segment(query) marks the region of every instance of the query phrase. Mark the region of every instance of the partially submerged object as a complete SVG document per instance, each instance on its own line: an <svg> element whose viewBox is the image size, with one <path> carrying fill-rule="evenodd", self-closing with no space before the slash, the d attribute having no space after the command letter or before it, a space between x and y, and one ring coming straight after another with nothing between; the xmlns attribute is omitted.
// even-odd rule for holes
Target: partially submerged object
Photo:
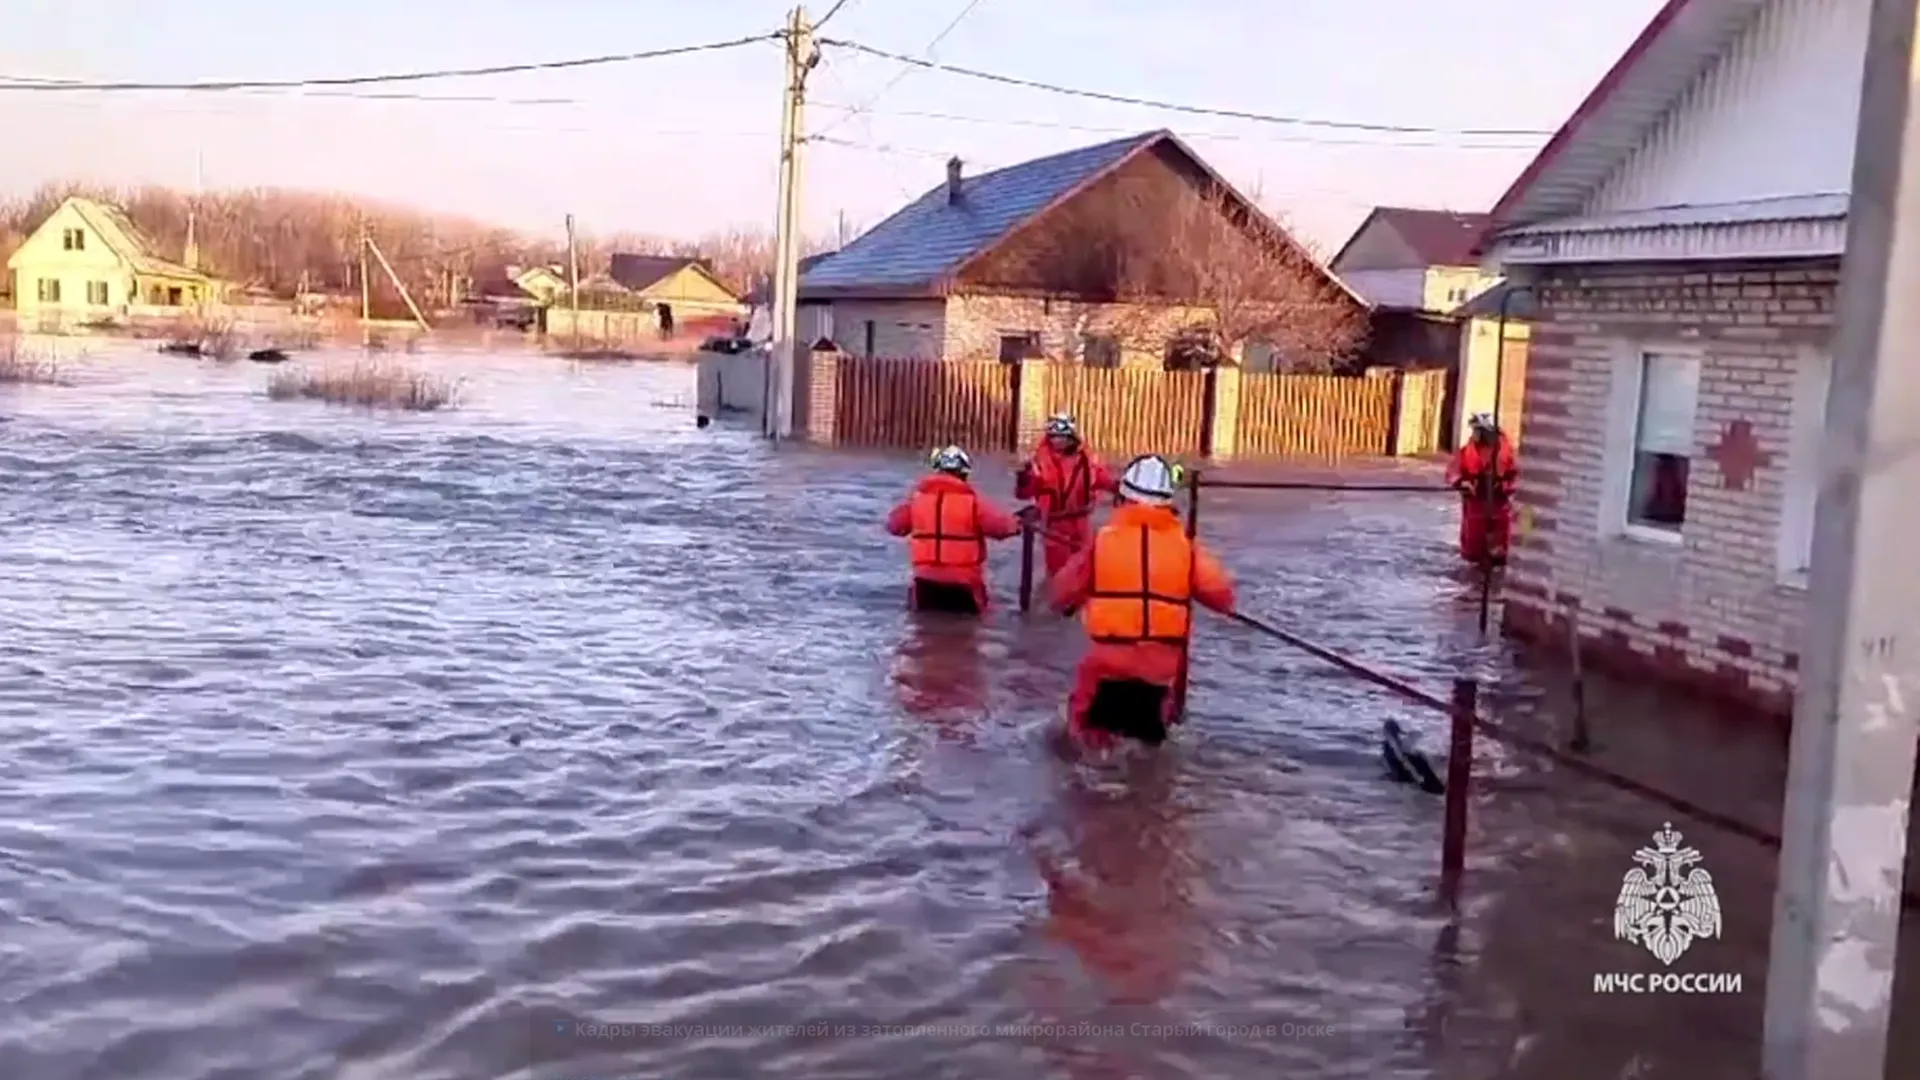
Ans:
<svg viewBox="0 0 1920 1080"><path fill-rule="evenodd" d="M288 354L282 349L275 347L269 347L251 351L248 355L248 359L252 362L274 364L286 362L289 358Z"/></svg>
<svg viewBox="0 0 1920 1080"><path fill-rule="evenodd" d="M204 353L200 342L173 341L162 344L159 348L159 352L165 354L187 356L200 356Z"/></svg>
<svg viewBox="0 0 1920 1080"><path fill-rule="evenodd" d="M1424 753L1420 751L1397 721L1390 719L1384 722L1382 741L1382 755L1390 775L1398 782L1416 785L1430 794L1444 794L1444 783Z"/></svg>

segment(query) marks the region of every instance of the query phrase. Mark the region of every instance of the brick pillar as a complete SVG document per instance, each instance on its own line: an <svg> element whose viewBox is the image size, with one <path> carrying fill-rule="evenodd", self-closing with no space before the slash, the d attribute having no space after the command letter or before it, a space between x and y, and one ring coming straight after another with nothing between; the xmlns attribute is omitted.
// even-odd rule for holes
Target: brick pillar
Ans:
<svg viewBox="0 0 1920 1080"><path fill-rule="evenodd" d="M1206 405L1211 415L1209 458L1214 461L1231 461L1237 453L1239 408L1243 373L1240 367L1222 364L1214 368L1211 383L1213 393Z"/></svg>
<svg viewBox="0 0 1920 1080"><path fill-rule="evenodd" d="M1022 360L1018 375L1019 399L1015 404L1017 411L1017 446L1013 449L1017 454L1034 445L1043 434L1047 416L1048 364L1042 360Z"/></svg>
<svg viewBox="0 0 1920 1080"><path fill-rule="evenodd" d="M806 436L810 442L831 446L836 440L837 416L837 394L841 356L835 351L821 350L810 353L806 405Z"/></svg>

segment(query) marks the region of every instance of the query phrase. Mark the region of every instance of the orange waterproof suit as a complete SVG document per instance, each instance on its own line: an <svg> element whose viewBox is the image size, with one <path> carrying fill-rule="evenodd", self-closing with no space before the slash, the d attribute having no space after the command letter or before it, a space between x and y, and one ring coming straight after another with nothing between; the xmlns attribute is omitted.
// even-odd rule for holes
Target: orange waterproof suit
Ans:
<svg viewBox="0 0 1920 1080"><path fill-rule="evenodd" d="M1127 503L1118 508L1085 551L1075 558L1050 585L1050 601L1065 614L1079 609L1092 644L1080 664L1069 704L1071 730L1083 740L1097 746L1111 742L1111 735L1090 726L1088 713L1103 682L1133 680L1166 689L1161 723L1177 723L1172 692L1190 634L1194 601L1225 614L1235 608L1234 588L1226 571L1207 551L1187 538L1172 507Z"/></svg>
<svg viewBox="0 0 1920 1080"><path fill-rule="evenodd" d="M1461 493L1461 518L1458 549L1462 559L1474 564L1505 561L1509 547L1513 515L1512 498L1517 482L1517 462L1510 440L1501 432L1492 443L1472 439L1457 451L1448 467L1446 482Z"/></svg>
<svg viewBox="0 0 1920 1080"><path fill-rule="evenodd" d="M892 535L909 538L912 573L916 587L909 596L919 597L918 583L963 587L972 593L977 610L985 612L988 597L985 578L986 540L1016 537L1021 530L1016 518L978 494L969 482L948 473L934 473L923 478L909 497L890 512L885 526Z"/></svg>
<svg viewBox="0 0 1920 1080"><path fill-rule="evenodd" d="M1096 493L1117 491L1116 477L1084 445L1069 455L1056 450L1049 439L1043 439L1024 468L1017 474L1015 498L1032 501L1039 512L1039 525L1044 531L1044 562L1049 577L1057 575L1089 542Z"/></svg>

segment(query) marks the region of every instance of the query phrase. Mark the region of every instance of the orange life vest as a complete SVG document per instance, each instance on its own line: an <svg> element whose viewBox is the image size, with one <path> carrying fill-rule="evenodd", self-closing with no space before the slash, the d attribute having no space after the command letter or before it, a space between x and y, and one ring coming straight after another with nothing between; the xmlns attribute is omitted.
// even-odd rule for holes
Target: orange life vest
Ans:
<svg viewBox="0 0 1920 1080"><path fill-rule="evenodd" d="M975 567L985 562L986 544L981 530L978 497L968 491L923 491L913 494L910 505L910 556L913 567Z"/></svg>
<svg viewBox="0 0 1920 1080"><path fill-rule="evenodd" d="M1191 621L1193 554L1190 542L1178 528L1153 528L1137 525L1108 525L1094 538L1092 555L1092 587L1084 611L1084 624L1092 641L1103 643L1159 642L1179 645L1187 639Z"/></svg>

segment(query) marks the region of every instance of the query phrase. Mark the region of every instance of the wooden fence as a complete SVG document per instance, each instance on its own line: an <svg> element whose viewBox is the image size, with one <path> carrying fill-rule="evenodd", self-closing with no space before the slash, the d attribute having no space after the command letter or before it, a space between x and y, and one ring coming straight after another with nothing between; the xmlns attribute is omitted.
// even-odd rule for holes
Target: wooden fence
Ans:
<svg viewBox="0 0 1920 1080"><path fill-rule="evenodd" d="M1242 375L1237 423L1238 456L1251 457L1321 456L1381 454L1387 452L1397 398L1397 381L1392 378L1365 378L1307 375L1247 374Z"/></svg>
<svg viewBox="0 0 1920 1080"><path fill-rule="evenodd" d="M1184 456L1199 456L1208 405L1205 373L1188 371L1173 372L1138 368L1091 368L1080 366L1059 365L1046 368L1046 413L1071 412L1089 444L1106 454L1121 457L1143 453L1159 453Z"/></svg>
<svg viewBox="0 0 1920 1080"><path fill-rule="evenodd" d="M946 362L932 360L841 357L837 361L834 429L836 441L849 444L928 450L951 442L975 450L1007 447L1015 436L1014 366L995 362Z"/></svg>

